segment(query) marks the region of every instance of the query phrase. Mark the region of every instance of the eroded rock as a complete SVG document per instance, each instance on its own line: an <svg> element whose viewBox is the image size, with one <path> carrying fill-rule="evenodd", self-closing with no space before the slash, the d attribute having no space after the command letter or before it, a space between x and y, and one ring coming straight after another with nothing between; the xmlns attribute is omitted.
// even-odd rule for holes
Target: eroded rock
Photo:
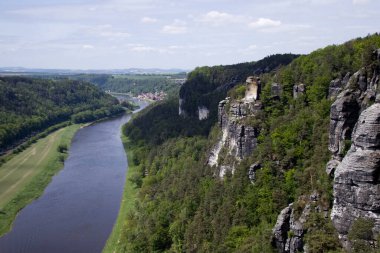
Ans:
<svg viewBox="0 0 380 253"><path fill-rule="evenodd" d="M380 186L379 182L380 168L380 104L376 103L361 113L352 136L352 144L347 154L336 169L334 180L334 203L331 216L333 223L339 234L339 237L344 247L349 250L350 244L347 235L355 219L360 218L369 218L375 221L373 232L378 234L380 231Z"/></svg>

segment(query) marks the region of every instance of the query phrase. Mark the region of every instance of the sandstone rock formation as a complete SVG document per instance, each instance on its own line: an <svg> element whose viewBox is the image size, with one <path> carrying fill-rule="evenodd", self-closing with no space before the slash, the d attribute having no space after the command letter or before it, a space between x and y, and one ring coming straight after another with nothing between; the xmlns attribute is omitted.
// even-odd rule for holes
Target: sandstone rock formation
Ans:
<svg viewBox="0 0 380 253"><path fill-rule="evenodd" d="M317 192L313 192L308 198L309 199L302 200L306 202L305 206L302 210L301 214L297 217L293 203L292 203L281 211L280 215L278 216L276 224L272 232L272 245L281 253L291 253L302 252L306 251L307 247L304 243L303 238L306 231L305 224L312 211L318 212L322 212L322 207L318 205L318 203L320 196ZM301 195L300 199L304 198Z"/></svg>
<svg viewBox="0 0 380 253"><path fill-rule="evenodd" d="M219 103L218 110L218 120L222 133L220 138L211 151L208 160L208 165L213 166L217 166L219 169L219 176L223 177L227 171L233 172L235 162L238 163L243 159L251 154L257 145L257 138L260 130L248 123L249 119L254 118L257 113L261 111L262 107L260 100L258 100L260 93L260 81L258 78L250 77L247 80L247 89L245 97L242 100L232 101L229 97ZM230 157L228 164L219 164L220 158L225 159L226 157ZM223 157L219 156L223 153Z"/></svg>
<svg viewBox="0 0 380 253"><path fill-rule="evenodd" d="M306 88L305 84L297 84L299 85L294 85L293 88L293 98L295 99L299 97L299 95L304 94L306 92Z"/></svg>
<svg viewBox="0 0 380 253"><path fill-rule="evenodd" d="M218 159L223 147L226 149L227 154L223 154L233 157L238 162L251 154L257 145L257 138L259 134L259 130L256 128L244 122L248 118L252 117L261 110L262 106L260 101L249 102L237 101L231 102L229 98L219 103L218 112L218 119L219 125L222 131L222 135L211 151L208 161L209 166L218 166ZM225 174L226 170L221 170L220 177ZM229 165L233 172L233 166Z"/></svg>
<svg viewBox="0 0 380 253"><path fill-rule="evenodd" d="M340 86L345 85L343 89L336 98L335 102L331 105L330 118L329 145L329 149L332 154L331 161L326 165L326 172L332 175L336 168L342 160L349 148L351 143L351 135L361 111L367 108L370 104L374 102L378 91L379 75L374 71L372 77L368 77L366 69L362 68L351 76L348 72L342 80L338 79L331 82L329 95L331 99L333 99Z"/></svg>
<svg viewBox="0 0 380 253"><path fill-rule="evenodd" d="M259 99L260 89L261 89L260 84L260 79L253 76L249 76L246 81L246 91L245 96L243 100L247 102L252 102Z"/></svg>
<svg viewBox="0 0 380 253"><path fill-rule="evenodd" d="M339 238L346 249L350 249L350 243L347 236L350 229L356 218L366 218L374 220L374 226L372 230L374 234L379 234L380 230L380 184L379 180L380 172L380 104L376 103L362 112L356 125L352 137L352 144L350 150L336 169L334 181L334 203L331 215L333 223L339 234Z"/></svg>
<svg viewBox="0 0 380 253"><path fill-rule="evenodd" d="M198 118L199 120L203 120L207 119L209 115L209 111L207 107L203 106L198 106Z"/></svg>
<svg viewBox="0 0 380 253"><path fill-rule="evenodd" d="M329 91L328 96L331 100L335 100L340 93L347 84L349 80L350 76L350 73L347 73L343 79L339 78L336 79L331 81L329 87Z"/></svg>

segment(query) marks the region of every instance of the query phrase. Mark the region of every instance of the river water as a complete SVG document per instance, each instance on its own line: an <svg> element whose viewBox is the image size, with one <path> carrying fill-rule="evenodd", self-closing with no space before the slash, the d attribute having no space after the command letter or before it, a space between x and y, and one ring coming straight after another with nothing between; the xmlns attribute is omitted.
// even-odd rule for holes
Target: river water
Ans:
<svg viewBox="0 0 380 253"><path fill-rule="evenodd" d="M0 238L0 253L75 253L92 253L101 252L112 229L120 206L127 167L127 160L120 137L120 129L123 124L129 121L131 115L125 115L120 117L101 122L81 129L76 133L69 151L69 155L62 170L55 176L40 198L34 201L22 210L17 217L11 231L7 234ZM147 106L142 101L142 107Z"/></svg>

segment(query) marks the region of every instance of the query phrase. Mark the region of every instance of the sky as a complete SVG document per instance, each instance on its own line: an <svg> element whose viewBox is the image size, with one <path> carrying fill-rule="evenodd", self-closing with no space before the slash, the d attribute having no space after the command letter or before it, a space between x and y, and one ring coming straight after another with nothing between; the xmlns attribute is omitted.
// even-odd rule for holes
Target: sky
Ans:
<svg viewBox="0 0 380 253"><path fill-rule="evenodd" d="M380 20L379 16L380 0L175 0L0 0L0 67L54 68L69 69L121 69L134 67L141 68L180 68L190 70L197 66L231 64L258 60L269 55L279 53L289 53L306 54L331 44L339 44L354 38L361 37L380 31Z"/></svg>

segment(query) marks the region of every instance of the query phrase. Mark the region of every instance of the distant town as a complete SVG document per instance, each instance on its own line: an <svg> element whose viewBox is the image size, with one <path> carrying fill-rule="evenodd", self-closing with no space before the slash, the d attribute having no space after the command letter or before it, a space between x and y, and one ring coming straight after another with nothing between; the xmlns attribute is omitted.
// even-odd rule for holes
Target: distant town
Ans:
<svg viewBox="0 0 380 253"><path fill-rule="evenodd" d="M160 101L166 98L167 94L165 92L161 91L153 93L150 92L148 93L142 93L137 96L138 100L139 99L147 100Z"/></svg>

